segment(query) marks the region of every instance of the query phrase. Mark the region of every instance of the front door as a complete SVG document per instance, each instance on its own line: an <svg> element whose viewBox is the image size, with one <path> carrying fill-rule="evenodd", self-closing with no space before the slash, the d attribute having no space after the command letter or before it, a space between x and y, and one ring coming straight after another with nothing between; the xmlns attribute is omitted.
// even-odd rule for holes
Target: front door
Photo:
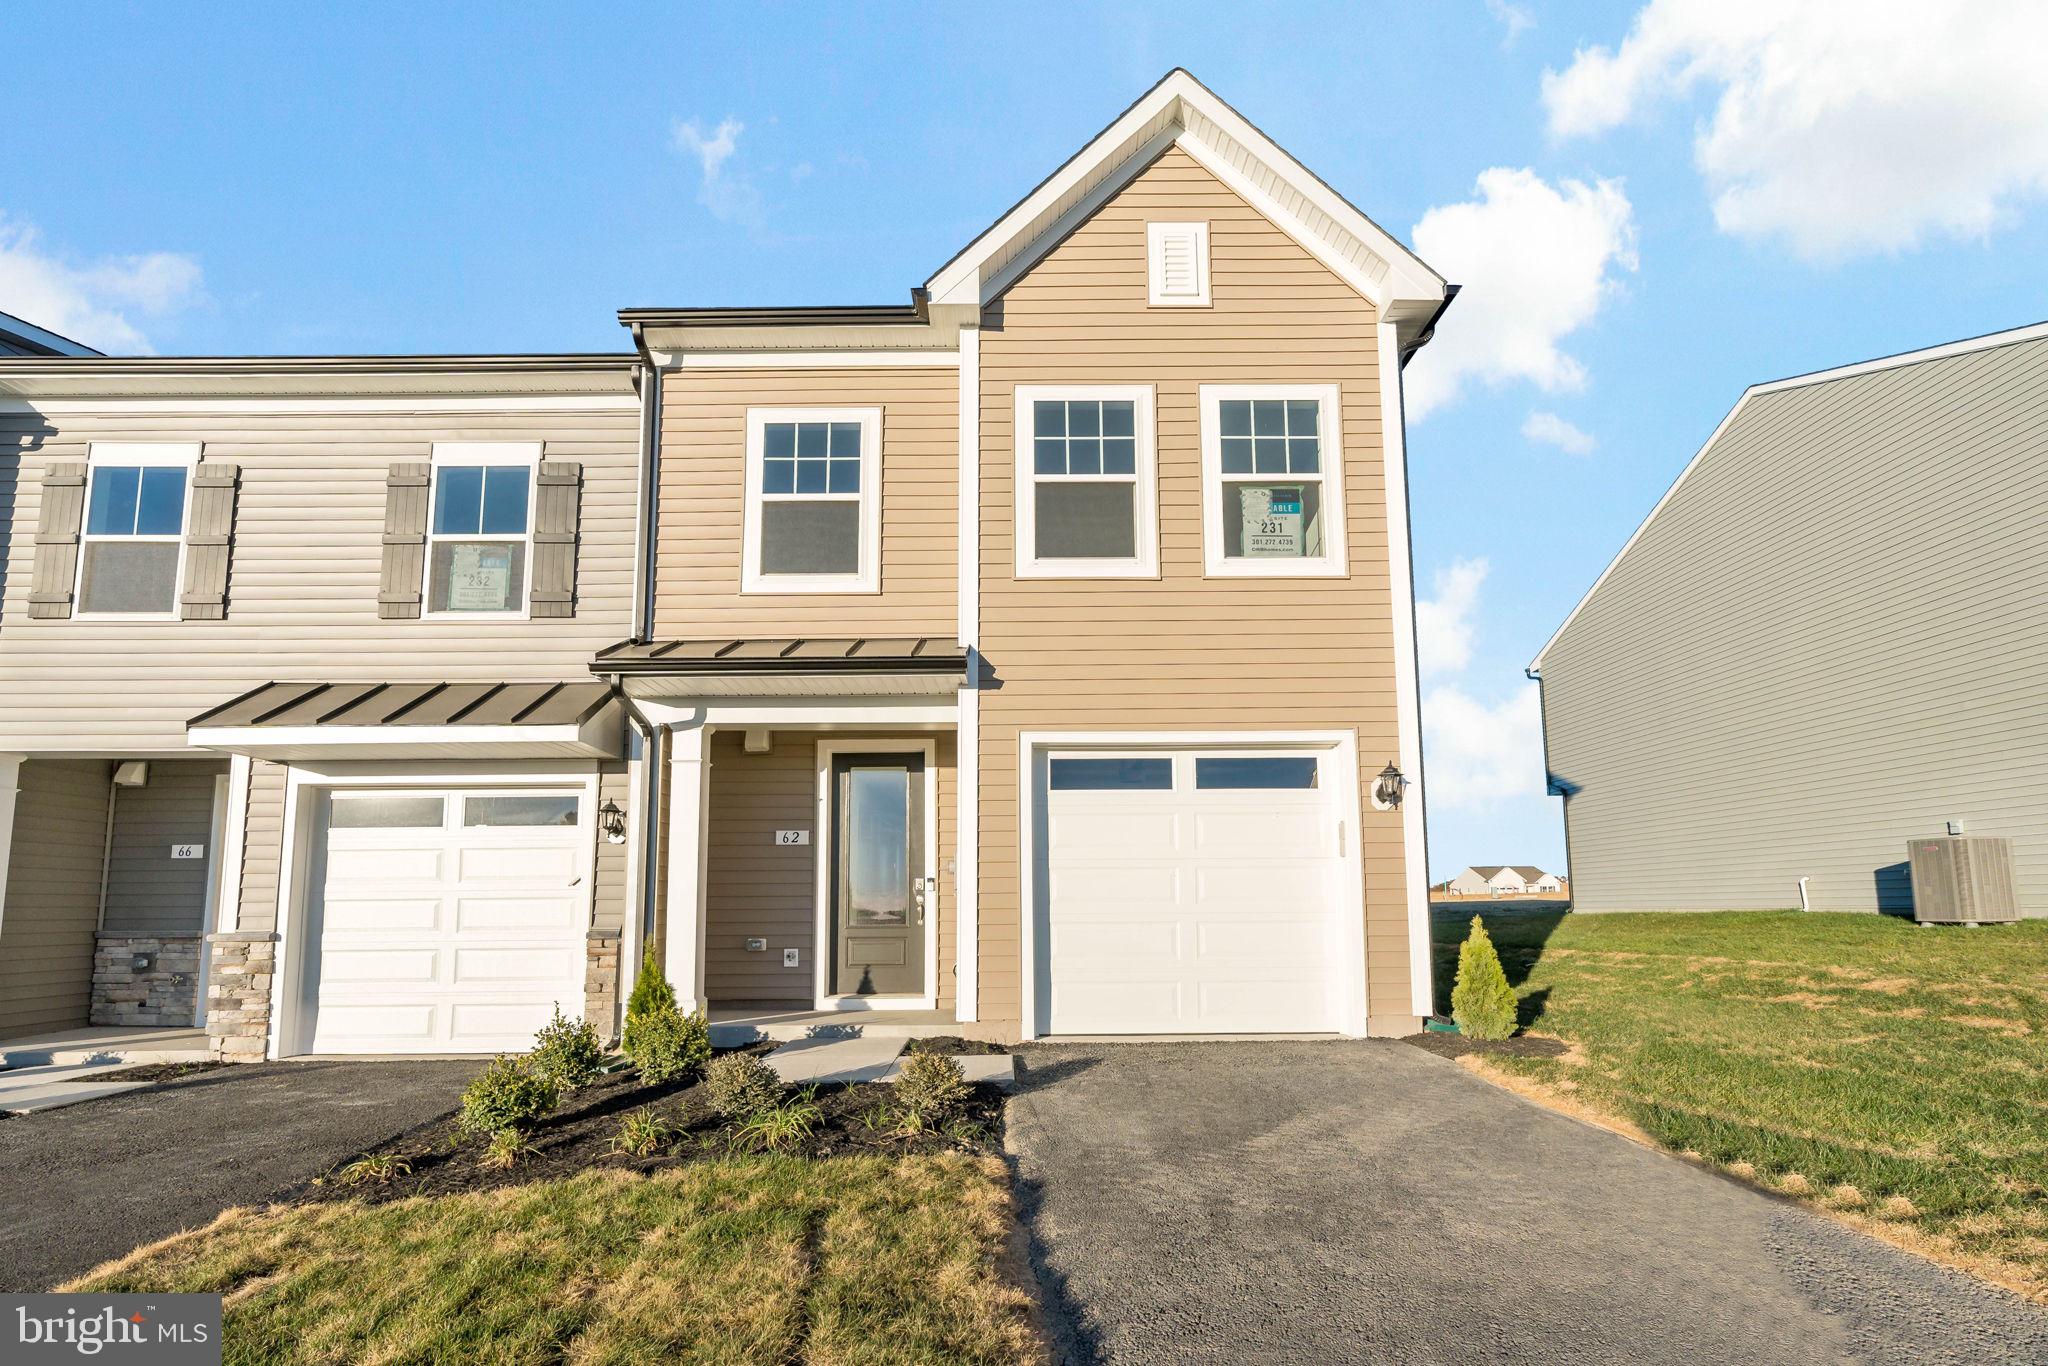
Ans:
<svg viewBox="0 0 2048 1366"><path fill-rule="evenodd" d="M919 995L924 992L926 891L923 805L925 781L923 756L916 753L841 754L833 759L832 923L834 944L831 992L841 995Z"/></svg>

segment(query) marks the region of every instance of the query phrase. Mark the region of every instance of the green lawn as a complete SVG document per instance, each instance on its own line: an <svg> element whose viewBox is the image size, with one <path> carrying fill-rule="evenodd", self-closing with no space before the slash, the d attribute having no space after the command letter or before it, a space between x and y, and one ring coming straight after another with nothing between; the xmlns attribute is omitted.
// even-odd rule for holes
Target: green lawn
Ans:
<svg viewBox="0 0 2048 1366"><path fill-rule="evenodd" d="M1577 1043L1563 1059L1490 1057L1485 1063L1563 1102L1626 1120L1662 1143L1834 1211L1890 1238L2048 1301L2048 920L1979 929L1919 929L1909 922L1871 915L1774 913L1556 915L1506 912L1485 915L1530 1031ZM1445 1011L1469 914L1436 918L1436 973Z"/></svg>
<svg viewBox="0 0 2048 1366"><path fill-rule="evenodd" d="M1006 1175L997 1159L944 1155L916 1157L769 1157L703 1161L644 1176L609 1170L489 1191L370 1204L353 1201L231 1212L209 1227L148 1248L65 1287L70 1290L222 1292L226 1297L225 1359L230 1362L569 1362L840 1363L1013 1362L1039 1359L1024 1292L1003 1275L1000 1260L1012 1224Z"/></svg>

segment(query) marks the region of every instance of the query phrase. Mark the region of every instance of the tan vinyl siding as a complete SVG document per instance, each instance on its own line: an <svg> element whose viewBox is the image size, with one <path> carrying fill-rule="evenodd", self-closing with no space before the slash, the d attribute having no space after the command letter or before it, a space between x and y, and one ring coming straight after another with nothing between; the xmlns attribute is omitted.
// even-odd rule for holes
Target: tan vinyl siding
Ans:
<svg viewBox="0 0 2048 1366"><path fill-rule="evenodd" d="M1344 729L1357 733L1363 780L1399 753L1375 313L1370 305L1181 150L1161 157L1009 289L981 333L981 648L1001 686L980 693L980 1013L985 1022L1017 1022L1021 1013L1017 738L1022 730ZM1156 391L1160 568L1158 580L1017 580L1014 576L1014 394L1017 384L1153 384ZM1198 385L1259 383L1340 385L1349 578L1204 579ZM1412 1011L1400 817L1366 810L1362 833L1370 1014L1392 1021ZM1147 307L1146 223L1206 220L1211 236L1212 308Z"/></svg>
<svg viewBox="0 0 2048 1366"><path fill-rule="evenodd" d="M31 759L22 764L4 909L0 911L0 1039L86 1025L88 1016L111 766L103 760Z"/></svg>
<svg viewBox="0 0 2048 1366"><path fill-rule="evenodd" d="M619 931L626 925L631 892L626 880L628 843L610 843L605 837L600 823L596 836L596 873L594 886L592 928ZM625 764L605 764L599 768L597 805L610 801L625 812L631 804L627 770Z"/></svg>
<svg viewBox="0 0 2048 1366"><path fill-rule="evenodd" d="M238 929L242 931L276 931L278 897L287 767L278 763L256 759L251 766L242 869Z"/></svg>
<svg viewBox="0 0 2048 1366"><path fill-rule="evenodd" d="M664 380L654 635L661 638L887 634L953 636L957 630L958 483L958 371L953 366L892 366L867 368L743 369L711 368L668 372ZM746 417L749 407L879 407L882 411L881 592L872 594L744 594L740 593Z"/></svg>
<svg viewBox="0 0 2048 1366"><path fill-rule="evenodd" d="M196 933L206 928L206 896L212 859L218 856L212 827L216 777L227 772L226 761L150 761L146 785L115 788L104 928L110 931ZM207 853L201 860L171 860L171 844L199 844Z"/></svg>
<svg viewBox="0 0 2048 1366"><path fill-rule="evenodd" d="M760 1002L808 1007L814 1001L817 945L817 861L829 848L829 838L817 825L817 733L774 731L769 754L745 754L741 732L729 731L712 735L706 926L706 991L712 1002ZM935 912L939 918L939 1005L950 1010L954 999L953 879L947 866L954 857L955 737L832 733L831 739L913 743L926 738L934 739L940 882ZM772 839L777 829L810 829L811 845L779 846ZM801 968L783 968L782 950L792 947L802 950ZM749 952L743 947L748 936L768 939L766 952Z"/></svg>
<svg viewBox="0 0 2048 1366"><path fill-rule="evenodd" d="M1907 910L1906 842L1962 820L1971 834L2012 836L2023 910L2048 913L2048 638L2039 609L2048 598L2048 341L2030 341L1757 395L1746 402L1541 660L1548 767L1578 790L1566 802L1572 898L1580 910L1795 907L1802 875L1816 909Z"/></svg>
<svg viewBox="0 0 2048 1366"><path fill-rule="evenodd" d="M11 503L4 609L0 622L0 748L19 750L165 751L183 749L188 719L266 681L376 680L547 681L587 678L590 656L630 633L638 433L635 409L551 412L434 413L430 412L167 413L121 410L47 416L0 413L0 451L21 453L0 463L0 495ZM30 620L27 609L43 471L52 461L83 461L92 440L202 441L205 460L240 466L227 614L221 621ZM382 620L378 609L387 470L393 463L428 460L434 441L543 441L545 458L584 467L574 618L532 621Z"/></svg>

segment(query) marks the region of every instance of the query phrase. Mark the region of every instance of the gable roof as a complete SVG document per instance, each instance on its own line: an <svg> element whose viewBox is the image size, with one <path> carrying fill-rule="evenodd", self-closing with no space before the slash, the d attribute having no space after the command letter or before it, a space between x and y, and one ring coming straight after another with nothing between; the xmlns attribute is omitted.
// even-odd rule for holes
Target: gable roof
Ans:
<svg viewBox="0 0 2048 1366"><path fill-rule="evenodd" d="M1420 341L1452 291L1443 278L1190 74L1176 67L1091 141L935 273L922 289L932 303L981 305L994 298L1169 146L1181 147L1376 306L1399 329L1404 346Z"/></svg>
<svg viewBox="0 0 2048 1366"><path fill-rule="evenodd" d="M104 353L24 320L5 313L0 313L0 355L20 356L100 357Z"/></svg>
<svg viewBox="0 0 2048 1366"><path fill-rule="evenodd" d="M1526 881L1537 881L1549 876L1544 870L1536 866L1524 865L1514 865L1512 869Z"/></svg>
<svg viewBox="0 0 2048 1366"><path fill-rule="evenodd" d="M1479 866L1474 865L1467 870L1477 874L1484 880L1489 881L1503 869L1503 865Z"/></svg>
<svg viewBox="0 0 2048 1366"><path fill-rule="evenodd" d="M1571 626L1713 448L1749 402L1763 395L1823 385L1845 379L2048 338L2048 321L2027 326L1753 385L1746 389L1650 511L1529 663L1525 670L1531 678L1539 678L1544 657Z"/></svg>

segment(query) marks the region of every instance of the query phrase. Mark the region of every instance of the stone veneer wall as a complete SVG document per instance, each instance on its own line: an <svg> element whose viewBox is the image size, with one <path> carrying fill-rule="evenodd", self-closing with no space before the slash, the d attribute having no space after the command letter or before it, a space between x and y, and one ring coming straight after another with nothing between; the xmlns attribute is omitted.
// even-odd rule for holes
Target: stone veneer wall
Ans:
<svg viewBox="0 0 2048 1366"><path fill-rule="evenodd" d="M595 1026L600 1036L608 1040L613 1039L616 1029L620 967L621 934L618 930L592 929L587 934L584 1019Z"/></svg>
<svg viewBox="0 0 2048 1366"><path fill-rule="evenodd" d="M190 1026L195 1019L202 939L201 935L102 931L96 936L89 1021L94 1026ZM137 954L153 955L152 967L137 971L132 964Z"/></svg>
<svg viewBox="0 0 2048 1366"><path fill-rule="evenodd" d="M216 1059L232 1062L260 1061L266 1054L277 937L273 932L216 933L208 937L213 956L208 981L207 1030L210 1050Z"/></svg>

